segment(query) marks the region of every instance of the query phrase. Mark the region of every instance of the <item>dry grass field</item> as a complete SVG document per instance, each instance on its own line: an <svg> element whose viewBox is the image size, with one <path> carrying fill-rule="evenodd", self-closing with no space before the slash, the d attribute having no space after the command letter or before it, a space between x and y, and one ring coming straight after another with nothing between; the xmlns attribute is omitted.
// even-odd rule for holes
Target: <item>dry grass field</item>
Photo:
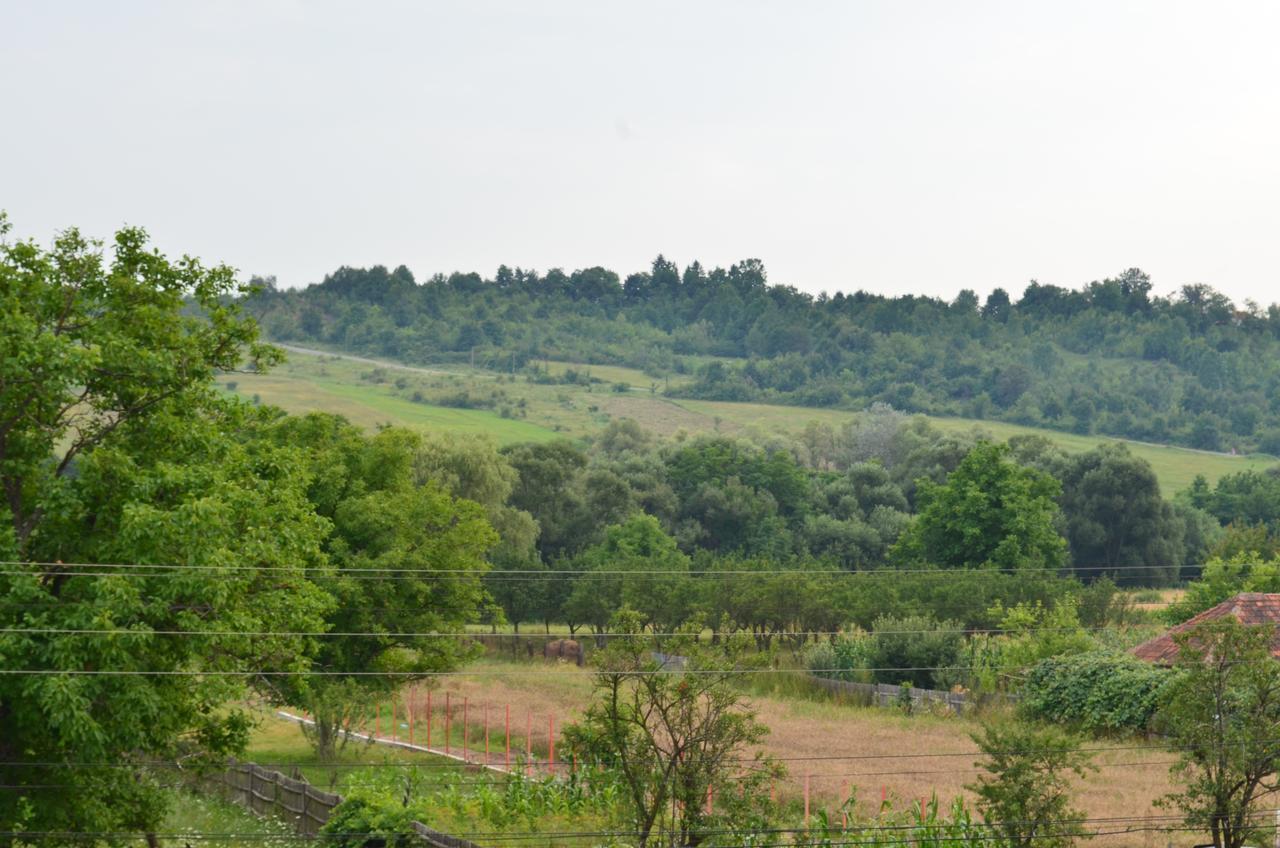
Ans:
<svg viewBox="0 0 1280 848"><path fill-rule="evenodd" d="M903 716L893 711L835 702L825 695L787 696L760 694L752 697L753 706L771 731L764 750L786 763L790 779L778 787L780 798L798 797L806 774L810 777L816 808L836 809L850 787L855 787L862 811L869 816L878 809L883 794L899 809L935 794L945 805L960 794L972 799L964 786L975 779L975 746L969 736L981 726L976 719L930 715ZM454 739L458 744L460 705L465 697L471 708L471 750L483 749L483 735L479 723L486 704L490 708L493 755L496 762L503 740L502 718L510 705L514 750L525 750L525 727L531 725L534 756L545 756L551 714L558 729L578 718L590 697L591 673L566 664L547 665L514 663L489 659L470 667L484 675L446 678L433 695L438 717L446 690L454 705ZM1101 818L1169 815L1153 802L1173 788L1168 775L1172 754L1140 739L1109 742L1090 741L1100 771L1080 783L1078 802L1090 817ZM1158 847L1195 844L1189 834L1136 833L1093 840L1089 845ZM441 720L437 717L437 741Z"/></svg>

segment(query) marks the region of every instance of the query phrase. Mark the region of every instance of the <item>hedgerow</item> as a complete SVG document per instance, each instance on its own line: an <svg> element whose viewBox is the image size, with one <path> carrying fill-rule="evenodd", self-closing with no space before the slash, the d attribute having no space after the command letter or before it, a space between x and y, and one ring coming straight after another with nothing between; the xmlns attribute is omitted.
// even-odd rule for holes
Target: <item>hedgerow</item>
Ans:
<svg viewBox="0 0 1280 848"><path fill-rule="evenodd" d="M1165 688L1173 678L1174 672L1144 662L1126 654L1108 651L1097 651L1045 659L1031 669L1021 690L1021 709L1031 717L1051 722L1068 724L1087 731L1101 732L1125 730L1136 731L1148 728Z"/></svg>

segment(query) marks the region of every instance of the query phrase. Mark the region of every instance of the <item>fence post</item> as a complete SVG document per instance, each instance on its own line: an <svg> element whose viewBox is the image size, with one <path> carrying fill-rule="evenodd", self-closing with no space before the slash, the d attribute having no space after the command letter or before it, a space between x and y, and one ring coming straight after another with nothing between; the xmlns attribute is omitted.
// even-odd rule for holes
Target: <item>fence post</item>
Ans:
<svg viewBox="0 0 1280 848"><path fill-rule="evenodd" d="M417 687L415 683L411 688L407 707L408 713L408 741L411 747L414 743L415 720L417 711L416 704Z"/></svg>
<svg viewBox="0 0 1280 848"><path fill-rule="evenodd" d="M463 713L464 725L462 743L462 757L464 763L468 760L468 745L469 723L469 698L464 695L464 706Z"/></svg>
<svg viewBox="0 0 1280 848"><path fill-rule="evenodd" d="M392 741L397 741L398 737L398 728L396 704L396 694L393 689L390 699L390 734Z"/></svg>
<svg viewBox="0 0 1280 848"><path fill-rule="evenodd" d="M526 741L527 745L526 776L532 776L532 712L530 708L527 713Z"/></svg>
<svg viewBox="0 0 1280 848"><path fill-rule="evenodd" d="M432 713L432 692L429 688L427 693L426 714L426 748L431 749L431 735Z"/></svg>
<svg viewBox="0 0 1280 848"><path fill-rule="evenodd" d="M549 738L548 759L548 768L553 777L556 770L555 753L555 724L554 713L548 715Z"/></svg>
<svg viewBox="0 0 1280 848"><path fill-rule="evenodd" d="M484 761L487 767L490 760L490 743L489 720L489 706L486 702L483 709L484 715L483 723L484 729Z"/></svg>
<svg viewBox="0 0 1280 848"><path fill-rule="evenodd" d="M374 739L376 740L381 737L381 706L380 701L375 701L375 718Z"/></svg>
<svg viewBox="0 0 1280 848"><path fill-rule="evenodd" d="M510 723L510 706L508 702L505 706L505 766L509 772L511 764Z"/></svg>
<svg viewBox="0 0 1280 848"><path fill-rule="evenodd" d="M450 753L451 709L451 693L446 690L445 719L445 736L444 749L447 757Z"/></svg>
<svg viewBox="0 0 1280 848"><path fill-rule="evenodd" d="M804 781L804 821L806 830L809 826L810 820L810 775L806 773Z"/></svg>

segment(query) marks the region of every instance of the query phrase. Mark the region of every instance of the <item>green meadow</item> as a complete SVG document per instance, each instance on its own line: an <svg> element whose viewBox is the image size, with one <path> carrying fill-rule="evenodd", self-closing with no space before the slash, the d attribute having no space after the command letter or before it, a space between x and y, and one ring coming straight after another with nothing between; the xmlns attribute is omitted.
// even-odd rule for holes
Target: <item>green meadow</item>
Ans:
<svg viewBox="0 0 1280 848"><path fill-rule="evenodd" d="M438 369L412 369L392 363L289 351L287 362L268 374L226 375L222 385L238 394L297 413L324 411L339 414L366 428L392 424L433 431L487 435L502 445L525 441L588 437L614 419L630 418L660 434L711 432L797 432L811 421L841 427L854 413L834 409L665 398L665 380L632 368L561 362L538 363L553 377L572 370L591 381L568 384L541 384L525 378L459 365ZM1213 481L1228 473L1271 466L1277 459L1265 455L1235 456L1128 441L1131 450L1151 463L1167 496L1187 487L1198 473ZM1109 441L1123 441L1102 436L1080 435L993 421L934 417L930 423L947 432L978 431L1000 441L1021 433L1045 436L1070 452L1082 452Z"/></svg>

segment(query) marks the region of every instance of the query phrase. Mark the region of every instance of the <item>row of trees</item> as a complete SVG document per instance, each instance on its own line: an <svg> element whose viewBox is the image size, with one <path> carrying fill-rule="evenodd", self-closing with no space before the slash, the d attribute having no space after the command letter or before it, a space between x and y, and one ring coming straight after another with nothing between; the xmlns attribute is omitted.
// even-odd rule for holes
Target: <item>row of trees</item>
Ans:
<svg viewBox="0 0 1280 848"><path fill-rule="evenodd" d="M694 373L697 380L681 392L706 399L765 401L858 409L879 401L909 411L994 419L1219 450L1234 448L1280 453L1280 306L1238 305L1206 285L1187 285L1170 297L1153 296L1151 280L1137 268L1074 290L1031 282L1018 300L999 288L984 301L964 290L951 301L910 295L892 298L860 292L815 297L785 286L769 286L763 266L756 259L709 271L695 262L683 269L659 256L649 271L624 278L602 268L546 273L501 268L491 280L475 274L438 275L419 283L406 268L341 268L303 291L268 290L249 305L273 339L311 341L414 362L460 359L508 365L544 358L631 365L655 374Z"/></svg>

